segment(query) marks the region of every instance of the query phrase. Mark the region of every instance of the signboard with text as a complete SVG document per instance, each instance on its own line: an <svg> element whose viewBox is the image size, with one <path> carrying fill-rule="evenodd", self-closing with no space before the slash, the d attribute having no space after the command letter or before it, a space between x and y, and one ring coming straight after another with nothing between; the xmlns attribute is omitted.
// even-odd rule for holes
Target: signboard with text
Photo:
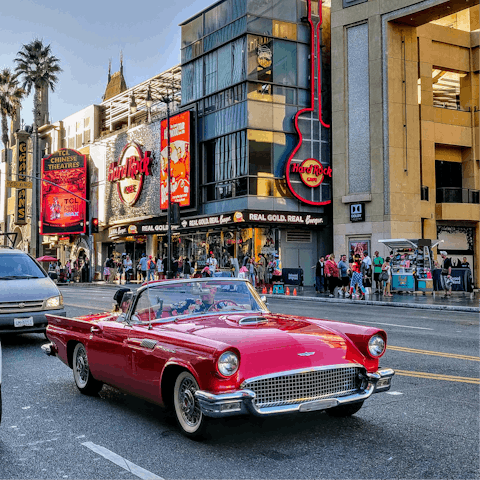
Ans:
<svg viewBox="0 0 480 480"><path fill-rule="evenodd" d="M190 112L186 111L170 118L170 154L171 196L172 202L177 203L181 206L190 206L191 198L191 165L190 142ZM161 150L160 193L160 205L161 209L168 209L168 148L167 119L161 121Z"/></svg>
<svg viewBox="0 0 480 480"><path fill-rule="evenodd" d="M47 157L42 159L42 178L53 183L42 182L41 191L41 235L70 234L82 234L86 232L86 202L80 198L86 198L87 190L87 157L72 149L62 149Z"/></svg>
<svg viewBox="0 0 480 480"><path fill-rule="evenodd" d="M20 141L18 145L18 184L15 197L15 224L20 225L25 225L27 222L27 207L26 186L22 186L21 183L26 181L25 175L27 172L27 143L24 141Z"/></svg>

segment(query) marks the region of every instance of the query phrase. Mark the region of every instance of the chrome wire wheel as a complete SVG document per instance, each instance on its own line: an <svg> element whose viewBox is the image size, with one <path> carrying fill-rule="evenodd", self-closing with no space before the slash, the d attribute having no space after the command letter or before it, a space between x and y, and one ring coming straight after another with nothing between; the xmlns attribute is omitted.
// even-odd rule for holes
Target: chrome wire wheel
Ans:
<svg viewBox="0 0 480 480"><path fill-rule="evenodd" d="M187 436L196 437L202 434L205 423L205 419L200 409L199 404L195 396L195 392L199 389L198 385L193 375L188 372L182 372L176 379L174 390L174 405L177 421L182 430Z"/></svg>
<svg viewBox="0 0 480 480"><path fill-rule="evenodd" d="M72 366L74 379L76 385L80 392L89 395L94 395L98 393L102 387L102 383L94 379L90 371L87 353L85 346L78 342L74 349Z"/></svg>

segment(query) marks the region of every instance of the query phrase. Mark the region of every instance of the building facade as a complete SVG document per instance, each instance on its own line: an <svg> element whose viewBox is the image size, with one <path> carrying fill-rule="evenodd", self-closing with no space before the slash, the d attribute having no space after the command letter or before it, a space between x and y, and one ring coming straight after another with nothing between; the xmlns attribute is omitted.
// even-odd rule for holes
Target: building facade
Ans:
<svg viewBox="0 0 480 480"><path fill-rule="evenodd" d="M394 2L379 0L333 0L331 13L332 31L332 83L333 167L336 174L333 178L334 251L353 250L358 243L374 251L378 249L384 257L389 254L377 240L397 238L444 240L437 249L446 251L456 261L466 256L473 270L476 284L480 275L480 211L479 200L480 178L479 151L479 6L472 0L457 1L431 0L420 1L402 0ZM355 213L363 208L364 222L355 222Z"/></svg>

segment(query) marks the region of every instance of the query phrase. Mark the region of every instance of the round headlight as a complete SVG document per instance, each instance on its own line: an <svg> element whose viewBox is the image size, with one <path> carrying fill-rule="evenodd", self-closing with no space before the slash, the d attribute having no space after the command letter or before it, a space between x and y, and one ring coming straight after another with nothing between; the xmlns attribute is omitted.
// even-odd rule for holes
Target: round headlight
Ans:
<svg viewBox="0 0 480 480"><path fill-rule="evenodd" d="M378 335L373 335L370 339L368 343L368 348L369 352L372 356L377 357L383 354L385 350L385 342L382 336Z"/></svg>
<svg viewBox="0 0 480 480"><path fill-rule="evenodd" d="M224 376L230 376L234 374L238 369L239 364L239 360L236 354L232 352L228 351L222 354L219 358L217 363L219 372Z"/></svg>

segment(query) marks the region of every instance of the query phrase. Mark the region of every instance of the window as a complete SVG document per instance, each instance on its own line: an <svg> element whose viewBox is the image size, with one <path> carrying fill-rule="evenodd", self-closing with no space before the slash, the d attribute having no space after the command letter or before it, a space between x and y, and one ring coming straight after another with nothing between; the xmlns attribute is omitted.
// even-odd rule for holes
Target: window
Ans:
<svg viewBox="0 0 480 480"><path fill-rule="evenodd" d="M217 51L211 53L204 56L205 66L205 94L207 95L212 93L217 90Z"/></svg>
<svg viewBox="0 0 480 480"><path fill-rule="evenodd" d="M296 85L297 81L297 55L296 44L279 40L274 40L273 57L273 79L274 83L286 85Z"/></svg>
<svg viewBox="0 0 480 480"><path fill-rule="evenodd" d="M454 109L461 109L460 96L461 79L466 76L466 74L447 71L442 69L432 69L433 106Z"/></svg>
<svg viewBox="0 0 480 480"><path fill-rule="evenodd" d="M297 1L287 0L272 0L272 14L273 18L292 22L296 22L297 16L296 7Z"/></svg>
<svg viewBox="0 0 480 480"><path fill-rule="evenodd" d="M200 39L203 35L203 16L198 16L198 17L189 22L188 24L182 25L182 48Z"/></svg>
<svg viewBox="0 0 480 480"><path fill-rule="evenodd" d="M261 172L270 173L272 172L272 154L273 132L262 131L258 130L248 130L249 150L249 171L250 175L255 175Z"/></svg>
<svg viewBox="0 0 480 480"><path fill-rule="evenodd" d="M218 49L218 82L217 86L219 90L227 88L231 85L232 71L232 59L231 44L228 44Z"/></svg>
<svg viewBox="0 0 480 480"><path fill-rule="evenodd" d="M273 54L272 50L273 44L271 39L267 37L261 37L248 35L248 69L247 73L249 79L269 82L273 82L272 71L272 66Z"/></svg>
<svg viewBox="0 0 480 480"><path fill-rule="evenodd" d="M297 40L297 28L296 24L284 22L276 20L273 20L273 36L285 39L293 40Z"/></svg>
<svg viewBox="0 0 480 480"><path fill-rule="evenodd" d="M247 18L247 31L251 33L255 33L257 34L271 36L272 34L272 20L267 18L253 16L249 15Z"/></svg>

